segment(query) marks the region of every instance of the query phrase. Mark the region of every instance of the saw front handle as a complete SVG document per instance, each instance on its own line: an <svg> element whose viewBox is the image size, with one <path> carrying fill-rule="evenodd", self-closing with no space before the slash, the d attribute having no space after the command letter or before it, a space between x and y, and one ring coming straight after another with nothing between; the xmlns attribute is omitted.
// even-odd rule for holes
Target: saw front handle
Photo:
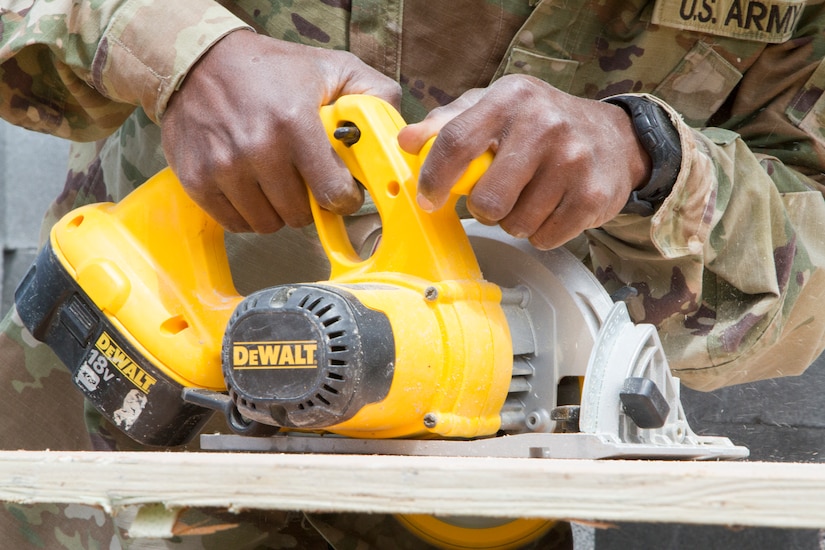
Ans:
<svg viewBox="0 0 825 550"><path fill-rule="evenodd" d="M333 147L356 179L363 184L375 203L382 222L382 239L380 247L370 258L363 259L355 252L347 235L342 217L320 208L310 192L310 201L319 235L332 267L330 280L347 279L370 273L385 272L404 273L432 281L474 279L481 279L481 273L454 206L458 196L469 192L490 164L493 155L489 152L474 160L454 187L449 202L436 212L428 213L419 207L416 200L418 177L421 165L432 144L431 139L417 156L403 151L398 144L397 135L406 124L394 107L373 96L350 95L339 98L333 105L322 107L320 114Z"/></svg>

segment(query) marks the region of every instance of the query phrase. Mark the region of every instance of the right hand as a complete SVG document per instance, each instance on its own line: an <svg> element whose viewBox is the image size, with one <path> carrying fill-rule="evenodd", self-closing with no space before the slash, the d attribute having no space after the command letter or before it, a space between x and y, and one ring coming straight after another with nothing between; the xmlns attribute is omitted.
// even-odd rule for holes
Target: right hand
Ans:
<svg viewBox="0 0 825 550"><path fill-rule="evenodd" d="M476 219L485 224L497 224L513 236L528 239L536 248L549 249L560 246L587 229L599 227L619 214L632 190L642 187L650 178L650 158L637 136L629 116L622 108L604 102L572 96L536 78L524 75L507 75L486 88L470 90L449 104L434 110L421 122L404 127L398 136L400 146L409 153L417 153L431 136L438 134L421 168L419 180L419 203L425 210L434 210L443 206L454 184L471 160L489 150L495 153L492 163L467 196L467 208Z"/></svg>
<svg viewBox="0 0 825 550"><path fill-rule="evenodd" d="M368 94L377 96L398 107L400 100L400 87L392 80L367 66L350 53L299 45L240 30L231 33L212 46L188 73L180 89L173 94L161 122L162 144L168 162L190 196L219 223L230 231L268 233L276 231L285 224L297 228L312 222L312 216L307 196L307 185L321 207L342 215L352 214L363 202L363 193L331 146L319 115L319 109L345 94Z"/></svg>

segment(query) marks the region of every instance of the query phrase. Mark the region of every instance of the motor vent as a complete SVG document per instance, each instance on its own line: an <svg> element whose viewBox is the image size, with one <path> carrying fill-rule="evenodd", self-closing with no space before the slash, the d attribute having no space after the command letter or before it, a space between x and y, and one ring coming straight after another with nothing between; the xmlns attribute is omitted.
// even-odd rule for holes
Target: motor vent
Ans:
<svg viewBox="0 0 825 550"><path fill-rule="evenodd" d="M395 355L392 331L389 321L383 313L364 307L354 295L340 288L317 285L287 285L257 292L240 303L228 325L223 348L223 369L230 395L243 415L258 422L285 427L306 428L323 428L349 419L365 405L382 399L389 390Z"/></svg>

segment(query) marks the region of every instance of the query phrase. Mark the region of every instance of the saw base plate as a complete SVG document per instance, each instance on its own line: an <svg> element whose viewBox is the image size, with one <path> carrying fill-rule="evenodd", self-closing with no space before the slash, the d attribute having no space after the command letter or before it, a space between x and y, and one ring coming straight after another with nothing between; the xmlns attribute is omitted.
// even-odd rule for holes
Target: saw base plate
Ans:
<svg viewBox="0 0 825 550"><path fill-rule="evenodd" d="M653 445L623 443L606 436L581 433L530 433L471 440L358 439L338 436L295 433L287 433L266 437L255 437L225 434L202 434L200 440L202 449L214 451L339 454L475 457L567 459L603 459L626 458L710 460L747 458L749 449L731 443L729 439L722 437L699 437L700 445Z"/></svg>

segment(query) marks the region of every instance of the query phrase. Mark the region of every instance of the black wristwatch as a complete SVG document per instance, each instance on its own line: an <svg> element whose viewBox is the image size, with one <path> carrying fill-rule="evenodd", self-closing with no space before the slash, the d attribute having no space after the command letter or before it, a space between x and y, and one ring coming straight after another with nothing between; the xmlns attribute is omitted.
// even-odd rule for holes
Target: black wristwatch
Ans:
<svg viewBox="0 0 825 550"><path fill-rule="evenodd" d="M643 216L650 216L669 194L677 178L681 164L682 154L679 134L664 109L653 101L638 96L628 95L618 95L603 100L623 108L631 117L635 131L642 145L651 157L652 167L650 180L643 188L633 191L621 212L637 214Z"/></svg>

